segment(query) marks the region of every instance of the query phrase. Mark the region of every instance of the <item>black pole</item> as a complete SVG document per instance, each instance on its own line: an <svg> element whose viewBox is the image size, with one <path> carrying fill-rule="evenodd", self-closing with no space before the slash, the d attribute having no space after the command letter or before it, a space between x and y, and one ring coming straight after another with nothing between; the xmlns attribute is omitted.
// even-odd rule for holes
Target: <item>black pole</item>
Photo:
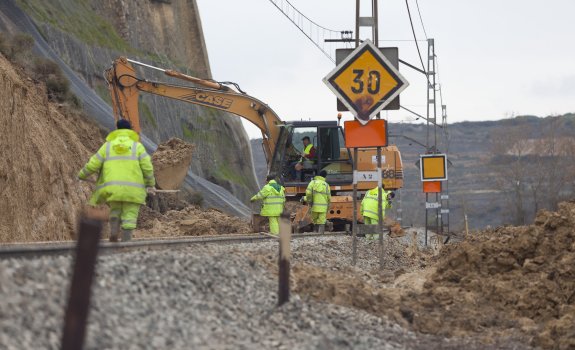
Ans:
<svg viewBox="0 0 575 350"><path fill-rule="evenodd" d="M290 285L289 281L290 277L290 259L291 255L290 248L291 234L290 215L284 212L280 218L279 256L278 263L279 267L279 271L278 275L279 279L278 298L278 307L289 301L290 293Z"/></svg>
<svg viewBox="0 0 575 350"><path fill-rule="evenodd" d="M358 148L353 148L353 163L352 161L353 167L354 176L353 185L353 215L352 238L352 265L356 265L357 261L357 240L358 228L357 219L358 221L357 212L358 205L357 200L357 180L355 176L357 168Z"/></svg>
<svg viewBox="0 0 575 350"><path fill-rule="evenodd" d="M92 280L93 282L98 251L98 245L101 237L102 225L101 221L83 216L80 223L73 273L65 316L61 350L79 350L83 348L90 303Z"/></svg>

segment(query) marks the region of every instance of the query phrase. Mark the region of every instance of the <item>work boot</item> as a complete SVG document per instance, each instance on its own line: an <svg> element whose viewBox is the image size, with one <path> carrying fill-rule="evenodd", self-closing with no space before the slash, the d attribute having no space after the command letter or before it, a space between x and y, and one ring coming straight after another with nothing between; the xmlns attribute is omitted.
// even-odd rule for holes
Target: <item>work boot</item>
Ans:
<svg viewBox="0 0 575 350"><path fill-rule="evenodd" d="M325 224L320 224L322 225L318 225L318 233L320 234L324 234L325 232Z"/></svg>
<svg viewBox="0 0 575 350"><path fill-rule="evenodd" d="M132 229L123 229L122 232L122 242L127 242L131 240L132 239L132 235L133 231Z"/></svg>
<svg viewBox="0 0 575 350"><path fill-rule="evenodd" d="M314 223L313 231L314 233L318 232L319 228L319 225L315 224Z"/></svg>
<svg viewBox="0 0 575 350"><path fill-rule="evenodd" d="M112 242L118 242L118 239L120 227L120 219L118 218L112 218L109 220L110 228L110 234L109 241Z"/></svg>

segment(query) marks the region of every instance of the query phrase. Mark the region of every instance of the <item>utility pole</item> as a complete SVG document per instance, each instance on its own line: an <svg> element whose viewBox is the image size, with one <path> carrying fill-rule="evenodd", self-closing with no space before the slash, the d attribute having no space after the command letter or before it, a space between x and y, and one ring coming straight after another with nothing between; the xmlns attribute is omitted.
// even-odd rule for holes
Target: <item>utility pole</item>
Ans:
<svg viewBox="0 0 575 350"><path fill-rule="evenodd" d="M427 67L426 77L427 93L427 111L426 115L427 119L427 137L426 137L428 148L427 153L438 154L437 141L437 121L436 90L436 65L435 44L434 39L430 38L428 40ZM429 226L429 210L435 210L435 224L436 234L439 234L440 228L440 223L442 208L428 209L426 205L425 226L425 243L427 246L427 241ZM433 146L430 146L431 131L431 123L433 126ZM440 194L435 193L435 203L438 203L440 199ZM430 195L426 192L426 203L428 203Z"/></svg>
<svg viewBox="0 0 575 350"><path fill-rule="evenodd" d="M378 14L378 0L371 0L371 17L362 17L360 9L362 1L360 0L356 0L356 35L355 39L356 47L358 47L360 43L360 29L363 27L371 27L371 38L376 47L379 47L378 33L379 29L378 24L379 19ZM382 158L382 148L377 146L378 197L378 226L379 242L380 268L383 268L384 259L383 240L383 193ZM353 253L353 262L355 265L356 259L356 239L355 241L357 223L355 219L357 215L356 211L357 209L357 185L354 183L353 197L354 195L354 230ZM357 148L354 151L354 171L357 166ZM379 112L376 117L377 119L381 119Z"/></svg>
<svg viewBox="0 0 575 350"><path fill-rule="evenodd" d="M447 233L448 237L445 241L445 243L449 240L450 220L449 195L449 189L448 185L449 179L442 184L441 201L441 233L443 234ZM446 105L441 105L442 111L443 141L443 152L448 156L449 142L448 138L447 121L447 109Z"/></svg>

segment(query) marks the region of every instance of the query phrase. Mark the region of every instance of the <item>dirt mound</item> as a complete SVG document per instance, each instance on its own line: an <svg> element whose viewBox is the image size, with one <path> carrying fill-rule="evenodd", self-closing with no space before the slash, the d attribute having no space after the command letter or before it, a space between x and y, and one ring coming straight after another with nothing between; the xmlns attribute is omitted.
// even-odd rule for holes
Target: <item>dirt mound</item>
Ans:
<svg viewBox="0 0 575 350"><path fill-rule="evenodd" d="M70 239L74 233L79 210L87 201L91 193L91 185L78 181L75 176L93 152L97 150L104 138L98 126L84 118L80 113L49 102L44 85L35 83L18 71L0 54L0 128L2 135L0 142L1 153L0 162L0 242L56 240Z"/></svg>
<svg viewBox="0 0 575 350"><path fill-rule="evenodd" d="M171 190L179 189L187 173L192 161L193 151L195 146L184 141L178 138L170 138L167 142L160 144L152 156L152 160L154 167L157 184L160 189Z"/></svg>
<svg viewBox="0 0 575 350"><path fill-rule="evenodd" d="M566 349L575 347L575 203L562 203L556 213L543 211L538 214L534 225L523 227L505 227L485 232L457 245L448 246L438 263L425 271L423 278L416 272L398 277L395 282L413 281L408 288L375 288L367 283L362 276L320 269L311 265L295 268L297 291L325 301L360 308L376 314L385 314L401 324L420 332L448 336L460 336L479 335L488 343L492 336L520 336L531 345L546 348Z"/></svg>
<svg viewBox="0 0 575 350"><path fill-rule="evenodd" d="M425 286L428 302L434 306L425 308L437 321L421 328L429 331L446 326L466 332L492 328L508 329L516 327L533 336L533 345L562 348L575 347L575 247L575 203L561 203L558 212L540 211L533 226L521 227L505 227L486 232L480 237L464 242L452 250L437 266L437 271Z"/></svg>
<svg viewBox="0 0 575 350"><path fill-rule="evenodd" d="M252 232L250 223L246 220L227 215L215 209L210 209L206 210L193 206L189 206L181 210L169 210L164 215L143 205L138 224L140 228L137 232L138 237L181 236L196 236L230 234L246 234Z"/></svg>

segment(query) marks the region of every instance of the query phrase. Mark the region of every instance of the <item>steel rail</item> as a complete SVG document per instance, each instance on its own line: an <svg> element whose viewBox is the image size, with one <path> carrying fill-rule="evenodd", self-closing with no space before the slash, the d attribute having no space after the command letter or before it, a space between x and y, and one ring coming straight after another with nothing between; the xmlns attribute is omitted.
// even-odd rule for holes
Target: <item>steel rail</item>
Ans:
<svg viewBox="0 0 575 350"><path fill-rule="evenodd" d="M196 244L225 244L254 243L278 239L274 236L262 234L252 234L250 235L230 235L206 236L175 238L176 237L148 238L138 239L131 241L114 243L105 241L101 241L99 248L101 254L105 254L122 252L145 249L159 249L171 247L183 247ZM76 245L76 241L60 241L58 242L24 243L9 243L0 245L0 259L13 258L25 258L50 255L59 255L68 254L74 252ZM323 234L315 233L293 234L292 238L296 239L318 237L329 237L346 235L346 232L329 232Z"/></svg>

